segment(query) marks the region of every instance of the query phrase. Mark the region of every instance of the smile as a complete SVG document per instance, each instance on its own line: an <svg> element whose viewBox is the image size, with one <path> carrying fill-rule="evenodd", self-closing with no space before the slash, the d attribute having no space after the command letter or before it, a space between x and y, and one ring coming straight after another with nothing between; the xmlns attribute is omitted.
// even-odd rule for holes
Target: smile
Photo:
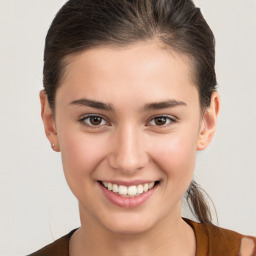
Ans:
<svg viewBox="0 0 256 256"><path fill-rule="evenodd" d="M121 181L102 181L98 180L99 187L100 187L103 194L108 201L113 204L119 207L125 208L129 208L138 207L142 205L148 201L153 195L159 186L160 180L154 181L155 182L149 181L140 181L138 180L133 182Z"/></svg>
<svg viewBox="0 0 256 256"><path fill-rule="evenodd" d="M123 185L119 185L103 181L101 184L110 191L111 191L123 197L135 197L140 195L152 189L158 182L145 183L143 184L127 186Z"/></svg>

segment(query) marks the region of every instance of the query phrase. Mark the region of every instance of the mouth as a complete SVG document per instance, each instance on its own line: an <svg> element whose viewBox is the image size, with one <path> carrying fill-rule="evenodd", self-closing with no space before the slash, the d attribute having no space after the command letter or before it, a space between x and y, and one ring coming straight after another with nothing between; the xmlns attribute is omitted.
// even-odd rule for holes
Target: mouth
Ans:
<svg viewBox="0 0 256 256"><path fill-rule="evenodd" d="M151 182L138 184L134 185L132 184L128 186L122 184L118 184L105 181L98 181L98 183L109 191L113 192L114 193L119 196L124 197L136 197L141 196L154 188L159 185L160 181L159 180Z"/></svg>

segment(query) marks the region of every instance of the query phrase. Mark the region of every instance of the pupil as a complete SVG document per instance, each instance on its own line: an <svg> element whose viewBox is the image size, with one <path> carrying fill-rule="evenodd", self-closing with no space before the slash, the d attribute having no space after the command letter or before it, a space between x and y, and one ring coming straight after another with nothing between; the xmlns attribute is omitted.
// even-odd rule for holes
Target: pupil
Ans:
<svg viewBox="0 0 256 256"><path fill-rule="evenodd" d="M90 120L91 124L95 125L99 125L101 122L101 117L93 116L95 117L90 117Z"/></svg>
<svg viewBox="0 0 256 256"><path fill-rule="evenodd" d="M166 118L164 117L160 117L156 118L156 122L155 120L156 125L164 125L166 122Z"/></svg>

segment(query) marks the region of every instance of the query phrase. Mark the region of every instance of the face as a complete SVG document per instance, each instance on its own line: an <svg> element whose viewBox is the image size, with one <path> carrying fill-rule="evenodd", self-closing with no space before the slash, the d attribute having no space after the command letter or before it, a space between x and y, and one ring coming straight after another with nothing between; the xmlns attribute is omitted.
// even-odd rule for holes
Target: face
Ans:
<svg viewBox="0 0 256 256"><path fill-rule="evenodd" d="M193 74L189 60L185 57L162 47L156 43L140 43L125 48L100 47L86 51L70 58L61 86L57 91L56 98L56 113L54 121L49 111L48 126L52 126L51 131L47 134L52 143L56 144L55 150L61 152L65 176L72 191L79 201L80 212L82 225L89 225L121 233L131 233L142 232L157 226L166 221L176 221L181 215L181 200L191 181L195 164L196 152L202 142L202 134L206 130L205 119L201 114L198 91L193 81Z"/></svg>

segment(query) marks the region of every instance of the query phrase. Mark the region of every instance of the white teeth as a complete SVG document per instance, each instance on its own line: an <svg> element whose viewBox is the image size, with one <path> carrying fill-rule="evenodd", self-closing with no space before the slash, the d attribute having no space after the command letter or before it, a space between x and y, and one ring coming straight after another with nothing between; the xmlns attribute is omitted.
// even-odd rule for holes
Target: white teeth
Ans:
<svg viewBox="0 0 256 256"><path fill-rule="evenodd" d="M112 183L108 183L107 186L109 191L110 190L111 192L112 188Z"/></svg>
<svg viewBox="0 0 256 256"><path fill-rule="evenodd" d="M135 196L137 194L137 190L136 186L129 186L128 189L128 195L131 196Z"/></svg>
<svg viewBox="0 0 256 256"><path fill-rule="evenodd" d="M144 183L143 190L145 192L147 192L149 188L149 186L147 182L145 185Z"/></svg>
<svg viewBox="0 0 256 256"><path fill-rule="evenodd" d="M150 189L154 186L154 182L148 184L148 189Z"/></svg>
<svg viewBox="0 0 256 256"><path fill-rule="evenodd" d="M127 195L127 192L128 190L126 186L120 185L119 188L119 194L122 195Z"/></svg>
<svg viewBox="0 0 256 256"><path fill-rule="evenodd" d="M118 185L114 184L113 185L112 190L114 191L112 192L118 193L119 191Z"/></svg>
<svg viewBox="0 0 256 256"><path fill-rule="evenodd" d="M153 188L155 184L155 182L148 183L137 185L138 186L134 185L128 187L123 185L120 185L104 182L101 183L109 190L119 194L119 195L124 196L132 197L137 196Z"/></svg>
<svg viewBox="0 0 256 256"><path fill-rule="evenodd" d="M137 193L140 194L144 192L143 189L143 185L138 185L137 188Z"/></svg>

